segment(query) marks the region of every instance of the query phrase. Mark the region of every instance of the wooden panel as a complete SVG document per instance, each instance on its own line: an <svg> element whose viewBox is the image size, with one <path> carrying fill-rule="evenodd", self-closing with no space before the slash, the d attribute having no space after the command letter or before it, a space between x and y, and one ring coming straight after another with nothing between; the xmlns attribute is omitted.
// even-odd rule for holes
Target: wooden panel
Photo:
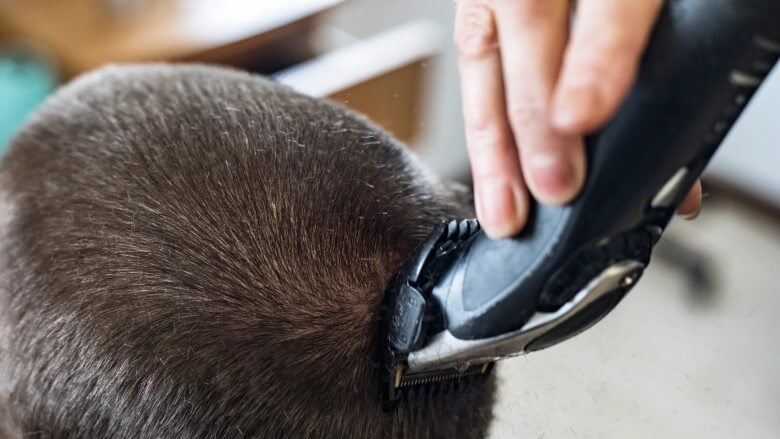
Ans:
<svg viewBox="0 0 780 439"><path fill-rule="evenodd" d="M337 49L277 74L277 79L303 93L318 97L327 97L364 114L404 142L410 142L417 135L424 120L426 81L429 72L426 66L430 59L438 53L442 45L441 30L435 23L422 20L409 23Z"/></svg>
<svg viewBox="0 0 780 439"><path fill-rule="evenodd" d="M306 34L313 27L310 19L345 0L222 0L218 2L210 0L148 0L143 11L121 19L113 18L102 0L5 0L0 2L0 26L13 36L34 40L46 46L57 58L67 78L109 62L131 62L161 60L179 60L228 61L236 59L249 60L248 52L253 52L259 60L264 53L260 49L273 47L275 40L287 48L276 53L292 54L291 47L304 41L299 35Z"/></svg>
<svg viewBox="0 0 780 439"><path fill-rule="evenodd" d="M328 96L331 99L364 114L399 139L405 142L409 142L414 139L419 130L422 119L421 101L423 90L423 70L422 66L423 60L397 69Z"/></svg>

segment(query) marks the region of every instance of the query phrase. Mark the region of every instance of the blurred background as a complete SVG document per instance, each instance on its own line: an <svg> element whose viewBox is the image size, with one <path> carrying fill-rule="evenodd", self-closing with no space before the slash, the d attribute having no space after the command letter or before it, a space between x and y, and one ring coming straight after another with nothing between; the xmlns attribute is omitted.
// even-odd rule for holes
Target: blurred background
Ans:
<svg viewBox="0 0 780 439"><path fill-rule="evenodd" d="M505 361L499 367L501 390L491 437L566 438L692 438L780 438L780 318L780 172L780 69L775 69L723 144L704 178L705 202L702 216L692 224L675 220L654 254L654 261L641 283L614 313L593 329L571 341L527 357ZM408 145L442 177L469 182L455 56L451 40L454 3L447 0L219 0L0 0L0 153L25 119L57 86L79 74L107 63L155 61L219 63L269 75L307 94L330 98L364 113Z"/></svg>

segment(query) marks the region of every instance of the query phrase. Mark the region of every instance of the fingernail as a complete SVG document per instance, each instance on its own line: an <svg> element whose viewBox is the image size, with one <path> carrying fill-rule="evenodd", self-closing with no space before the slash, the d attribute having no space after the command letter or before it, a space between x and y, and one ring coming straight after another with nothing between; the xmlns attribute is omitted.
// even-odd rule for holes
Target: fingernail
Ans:
<svg viewBox="0 0 780 439"><path fill-rule="evenodd" d="M488 235L495 238L510 236L517 232L518 224L518 197L512 186L507 180L500 178L494 178L479 182L477 192L477 211L480 223Z"/></svg>
<svg viewBox="0 0 780 439"><path fill-rule="evenodd" d="M682 215L681 216L684 220L691 221L697 218L700 214L702 210L703 203L702 203L700 199L698 206L696 210L688 214Z"/></svg>
<svg viewBox="0 0 780 439"><path fill-rule="evenodd" d="M570 86L564 88L562 92L556 98L552 120L553 124L559 129L569 131L575 130L579 131L588 121L597 105L599 97L592 86L579 85L574 87Z"/></svg>
<svg viewBox="0 0 780 439"><path fill-rule="evenodd" d="M567 201L574 188L572 187L574 183L574 173L573 166L563 157L552 155L540 154L529 158L529 165L531 176L531 184L534 190L534 193L541 201L551 203L559 203Z"/></svg>

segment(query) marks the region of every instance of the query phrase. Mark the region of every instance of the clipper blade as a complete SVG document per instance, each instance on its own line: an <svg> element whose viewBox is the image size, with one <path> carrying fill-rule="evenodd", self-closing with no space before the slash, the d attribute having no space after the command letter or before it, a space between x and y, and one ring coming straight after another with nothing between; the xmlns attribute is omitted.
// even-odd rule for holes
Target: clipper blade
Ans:
<svg viewBox="0 0 780 439"><path fill-rule="evenodd" d="M482 385L490 378L494 363L490 362L470 366L464 369L458 369L452 368L414 373L409 371L401 364L397 364L395 368L386 369L386 378L382 380L383 392L383 408L387 411L391 411L401 402L423 401L439 397L452 398L476 388Z"/></svg>
<svg viewBox="0 0 780 439"><path fill-rule="evenodd" d="M456 384L484 376L490 371L493 363L483 363L485 364L471 366L463 370L453 369L446 369L438 371L429 371L417 373L410 373L404 374L401 367L397 368L393 386L397 389L403 389L415 386L421 386L440 383L447 381L456 383Z"/></svg>

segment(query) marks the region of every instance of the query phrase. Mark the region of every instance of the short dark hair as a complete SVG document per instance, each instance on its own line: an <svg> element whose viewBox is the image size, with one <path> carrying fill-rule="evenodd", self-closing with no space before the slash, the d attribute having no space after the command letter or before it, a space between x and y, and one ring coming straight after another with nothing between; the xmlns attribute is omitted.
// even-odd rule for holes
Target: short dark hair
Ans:
<svg viewBox="0 0 780 439"><path fill-rule="evenodd" d="M303 96L262 77L217 67L149 65L104 68L79 79L57 92L18 134L0 165L0 358L0 399L6 399L23 434L44 437L484 437L491 415L493 382L465 395L383 413L378 396L375 362L377 311L385 286L398 265L439 220L472 215L465 191L441 183L421 168L404 148L365 119L332 103Z"/></svg>
<svg viewBox="0 0 780 439"><path fill-rule="evenodd" d="M23 437L21 431L19 431L17 422L12 417L6 402L4 399L0 398L0 438L5 439L14 439Z"/></svg>

